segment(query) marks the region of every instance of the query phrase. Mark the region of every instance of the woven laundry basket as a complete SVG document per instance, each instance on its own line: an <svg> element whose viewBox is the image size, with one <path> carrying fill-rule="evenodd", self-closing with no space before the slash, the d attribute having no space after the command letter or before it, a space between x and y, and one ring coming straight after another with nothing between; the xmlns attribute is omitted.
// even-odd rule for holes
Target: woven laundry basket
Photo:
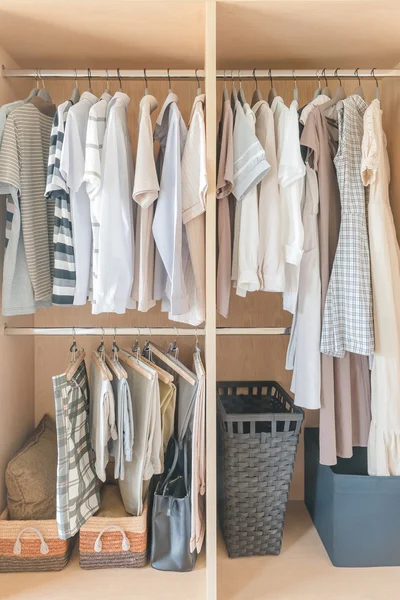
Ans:
<svg viewBox="0 0 400 600"><path fill-rule="evenodd" d="M278 383L272 381L260 382L218 382L219 448L218 457L219 495L219 511L222 529L229 556L234 557L273 554L279 554L282 542L284 521L288 496L294 465L298 440L304 415L303 411L294 405L290 397Z"/></svg>
<svg viewBox="0 0 400 600"><path fill-rule="evenodd" d="M142 515L125 517L101 517L91 516L81 529L79 536L79 544L80 566L86 569L119 568L135 568L144 567L147 562L147 536L148 504L146 500Z"/></svg>
<svg viewBox="0 0 400 600"><path fill-rule="evenodd" d="M57 520L34 520L24 521L10 520L7 508L0 516L0 572L52 571L62 570L68 562L73 545L73 538L66 540L59 539L58 534Z"/></svg>

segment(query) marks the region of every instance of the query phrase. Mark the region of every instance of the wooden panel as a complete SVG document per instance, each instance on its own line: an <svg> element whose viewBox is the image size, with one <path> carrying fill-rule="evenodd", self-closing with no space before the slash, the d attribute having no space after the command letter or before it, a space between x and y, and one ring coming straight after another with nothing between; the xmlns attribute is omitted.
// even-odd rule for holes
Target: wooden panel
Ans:
<svg viewBox="0 0 400 600"><path fill-rule="evenodd" d="M392 67L399 61L398 28L400 5L396 0L352 0L348 1L326 0L282 0L278 1L230 2L217 2L217 68L337 68L353 68Z"/></svg>
<svg viewBox="0 0 400 600"><path fill-rule="evenodd" d="M0 369L1 391L0 397L1 405L0 434L0 510L4 509L6 501L5 487L3 474L8 461L21 446L32 429L34 424L34 338L6 338L3 333L3 328L6 321L17 326L33 326L33 316L6 318L0 316ZM19 97L26 97L26 82L19 82L15 89L0 77L0 105L15 100ZM4 254L5 210L5 197L0 195L0 282L2 282L2 270ZM12 63L11 57L0 47L0 64L5 61ZM19 65L14 64L15 69Z"/></svg>
<svg viewBox="0 0 400 600"><path fill-rule="evenodd" d="M204 61L204 2L200 0L115 1L111 0L58 0L55 6L54 0L2 0L0 8L0 37L4 46L22 67L61 68L202 68Z"/></svg>

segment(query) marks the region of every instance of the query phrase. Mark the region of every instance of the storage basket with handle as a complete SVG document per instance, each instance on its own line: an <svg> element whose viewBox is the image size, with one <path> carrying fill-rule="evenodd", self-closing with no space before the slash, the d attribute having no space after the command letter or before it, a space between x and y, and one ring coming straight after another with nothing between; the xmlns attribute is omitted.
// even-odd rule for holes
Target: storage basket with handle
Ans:
<svg viewBox="0 0 400 600"><path fill-rule="evenodd" d="M229 557L274 554L279 554L282 542L284 520L298 441L304 414L302 410L294 405L290 397L280 385L273 381L253 382L217 382L219 427L219 509L221 525Z"/></svg>
<svg viewBox="0 0 400 600"><path fill-rule="evenodd" d="M10 520L7 509L0 515L0 572L50 571L62 570L68 562L73 544L73 538L68 540L61 540L58 536L58 529L56 520L32 520L28 521Z"/></svg>
<svg viewBox="0 0 400 600"><path fill-rule="evenodd" d="M96 569L122 567L133 568L144 567L147 562L147 525L148 505L146 500L141 516L111 517L92 516L82 527L79 534L79 545L80 567L87 569Z"/></svg>

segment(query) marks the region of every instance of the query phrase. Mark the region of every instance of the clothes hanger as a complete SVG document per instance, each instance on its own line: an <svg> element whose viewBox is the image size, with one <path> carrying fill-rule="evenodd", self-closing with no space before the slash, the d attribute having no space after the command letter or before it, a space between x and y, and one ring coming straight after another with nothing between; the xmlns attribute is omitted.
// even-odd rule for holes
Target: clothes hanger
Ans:
<svg viewBox="0 0 400 600"><path fill-rule="evenodd" d="M140 353L139 340L137 336L135 343L133 345L131 350L123 349L125 353L126 353L132 356L134 359L136 354L136 359L157 371L158 376L161 381L168 384L174 382L174 377L169 373L151 361L151 350L149 358L145 357L144 354L147 350L147 346L143 348L143 353L141 356ZM148 328L150 332L150 337L146 340L145 345L148 344L149 340L151 336L151 330L152 329ZM139 335L139 328L138 333Z"/></svg>
<svg viewBox="0 0 400 600"><path fill-rule="evenodd" d="M28 96L24 102L27 103L29 103L32 98L38 94L39 90L39 81L37 73L37 69L35 69L36 74L35 77L36 84L35 86L30 92Z"/></svg>
<svg viewBox="0 0 400 600"><path fill-rule="evenodd" d="M148 370L146 368L147 365L145 365L139 361L139 357L135 357L131 355L128 351L124 349L120 349L119 360L123 362L142 376L149 380L154 379L154 375Z"/></svg>
<svg viewBox="0 0 400 600"><path fill-rule="evenodd" d="M41 76L39 68L38 70L38 75L41 81L42 85L42 87L38 92L37 96L39 97L50 104L52 104L52 100L50 95L45 86L43 78Z"/></svg>
<svg viewBox="0 0 400 600"><path fill-rule="evenodd" d="M299 94L297 84L297 79L295 74L295 70L293 70L292 73L294 81L294 85L293 98L294 101L298 102L299 98Z"/></svg>
<svg viewBox="0 0 400 600"><path fill-rule="evenodd" d="M87 69L88 83L88 91L93 94L93 91L91 85L91 69L89 68Z"/></svg>
<svg viewBox="0 0 400 600"><path fill-rule="evenodd" d="M231 95L232 107L234 110L235 105L238 100L238 94L236 89L235 82L233 75L233 70L231 71L232 87L232 93Z"/></svg>
<svg viewBox="0 0 400 600"><path fill-rule="evenodd" d="M343 106L342 102L346 97L346 95L340 78L338 74L338 69L336 69L334 74L337 78L339 82L339 87L336 88L333 96L330 100L323 104L322 104L321 108L322 112L326 112L330 108L336 105L337 111Z"/></svg>
<svg viewBox="0 0 400 600"><path fill-rule="evenodd" d="M313 96L313 100L314 100L319 96L321 95L322 91L320 79L319 72L319 70L317 70L316 73L316 75L318 79L318 87L315 91Z"/></svg>
<svg viewBox="0 0 400 600"><path fill-rule="evenodd" d="M253 106L258 102L263 100L263 98L260 89L259 91L258 82L256 76L256 69L253 69L253 77L255 81L255 90L252 97L251 105Z"/></svg>
<svg viewBox="0 0 400 600"><path fill-rule="evenodd" d="M172 87L170 75L170 70L168 67L167 71L168 85L168 94L173 93L172 91Z"/></svg>
<svg viewBox="0 0 400 600"><path fill-rule="evenodd" d="M375 75L375 69L374 67L371 71L371 75L374 79L376 83L375 94L375 99L379 100L380 102L380 90L379 86L378 81Z"/></svg>
<svg viewBox="0 0 400 600"><path fill-rule="evenodd" d="M176 332L175 336L174 341L170 343L168 349L167 353L172 355L174 358L178 359L179 355L179 349L177 345L177 339L179 336L178 330L174 325L175 332Z"/></svg>
<svg viewBox="0 0 400 600"><path fill-rule="evenodd" d="M322 75L325 79L326 86L323 88L321 94L324 95L329 96L327 97L331 98L331 93L330 89L328 85L328 81L326 77L326 69L324 68L322 72Z"/></svg>
<svg viewBox="0 0 400 600"><path fill-rule="evenodd" d="M111 372L108 368L105 361L105 357L104 334L104 330L102 327L102 336L100 344L97 349L97 351L92 353L92 357L95 356L97 360L95 363L96 366L100 365L101 370L105 373L106 377L109 381L112 381L113 377Z"/></svg>
<svg viewBox="0 0 400 600"><path fill-rule="evenodd" d="M223 97L223 103L227 100L229 100L229 94L226 81L226 72L224 69L224 80Z"/></svg>
<svg viewBox="0 0 400 600"><path fill-rule="evenodd" d="M112 359L109 355L105 354L105 361L107 365L114 374L119 380L127 379L128 375L125 370L119 362L118 357L119 348L116 342L116 327L114 330L114 337L112 347Z"/></svg>
<svg viewBox="0 0 400 600"><path fill-rule="evenodd" d="M273 87L272 70L270 69L269 68L270 87L271 85L270 90L268 96L268 104L271 105L273 101L277 96L278 95L276 90L274 86Z"/></svg>
<svg viewBox="0 0 400 600"><path fill-rule="evenodd" d="M196 379L185 369L178 364L167 354L160 348L153 343L149 342L149 347L155 356L156 356L163 362L167 365L175 372L186 380L190 385L194 386L196 383Z"/></svg>
<svg viewBox="0 0 400 600"><path fill-rule="evenodd" d="M75 87L72 91L71 95L70 100L72 103L72 104L76 104L79 101L80 97L79 87L78 84L77 71L75 68Z"/></svg>
<svg viewBox="0 0 400 600"><path fill-rule="evenodd" d="M197 83L197 87L196 96L198 96L202 94L201 85L200 81L197 74L198 70L197 68L195 71L195 75Z"/></svg>
<svg viewBox="0 0 400 600"><path fill-rule="evenodd" d="M244 90L242 86L242 82L240 74L240 70L238 71L239 85L239 95L238 93L239 100L243 106L247 103Z"/></svg>
<svg viewBox="0 0 400 600"><path fill-rule="evenodd" d="M147 78L146 69L144 69L144 74L145 86L145 90L144 94L145 96L149 95L148 82Z"/></svg>
<svg viewBox="0 0 400 600"><path fill-rule="evenodd" d="M70 361L68 367L66 371L66 376L67 382L71 380L77 371L79 367L84 360L86 355L84 350L78 348L75 337L75 328L71 328L73 329L73 342L69 350L70 354Z"/></svg>
<svg viewBox="0 0 400 600"><path fill-rule="evenodd" d="M106 77L107 87L103 93L104 94L109 94L110 96L110 91L109 76L108 69L106 69Z"/></svg>
<svg viewBox="0 0 400 600"><path fill-rule="evenodd" d="M361 83L359 75L359 68L357 68L354 73L358 80L358 85L354 91L354 95L358 95L359 96L363 99L365 98L364 91L361 85Z"/></svg>

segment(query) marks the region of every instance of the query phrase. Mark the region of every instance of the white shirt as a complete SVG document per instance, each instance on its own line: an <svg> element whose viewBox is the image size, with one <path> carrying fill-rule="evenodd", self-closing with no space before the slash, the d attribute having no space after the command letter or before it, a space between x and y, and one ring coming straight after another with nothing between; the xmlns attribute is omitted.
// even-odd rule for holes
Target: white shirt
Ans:
<svg viewBox="0 0 400 600"><path fill-rule="evenodd" d="M295 313L298 293L300 263L303 253L304 231L302 221L301 208L305 171L305 166L301 156L299 134L298 117L297 110L299 105L294 99L281 125L282 115L279 120L278 129L278 154L279 158L278 173L278 180L280 187L280 193L284 211L283 228L283 239L286 265L285 270L285 286L283 308L293 314Z"/></svg>
<svg viewBox="0 0 400 600"><path fill-rule="evenodd" d="M274 114L266 101L262 100L253 105L253 110L256 117L256 134L266 154L266 159L271 167L259 185L259 237L258 260L258 272L261 290L271 292L283 292L285 284L285 259L282 244L282 212L278 184L278 171L274 125Z"/></svg>
<svg viewBox="0 0 400 600"><path fill-rule="evenodd" d="M101 171L101 185L99 201L99 218L100 226L96 304L92 306L94 313L108 312L123 313L130 307L130 296L132 288L134 271L134 242L132 194L133 188L133 159L127 121L127 110L130 99L125 93L118 91L109 103L107 111L107 126L104 141Z"/></svg>
<svg viewBox="0 0 400 600"><path fill-rule="evenodd" d="M162 308L176 315L187 313L189 305L184 278L182 263L182 194L181 161L187 133L186 127L177 105L178 97L170 92L158 116L154 138L160 141L160 151L158 159L160 182L160 190L152 228L159 255L156 259L155 280L155 293L157 298L161 292L164 301ZM165 279L160 268L160 258L166 273L167 280L164 286Z"/></svg>
<svg viewBox="0 0 400 600"><path fill-rule="evenodd" d="M99 227L99 213L98 200L101 181L101 158L106 126L106 117L108 104L112 97L109 93L105 92L98 101L90 109L87 128L85 150L85 163L84 180L86 183L86 188L90 201L90 207L92 230L93 245L92 252L92 263L93 275L91 283L91 296L93 304L97 304L97 290L96 288L98 276Z"/></svg>
<svg viewBox="0 0 400 600"><path fill-rule="evenodd" d="M71 217L73 233L76 274L76 284L74 300L74 305L84 305L88 297L92 248L92 235L89 198L84 181L86 135L90 108L99 100L90 92L86 91L82 95L80 101L69 109L66 125L64 140L60 162L60 171L70 190Z"/></svg>
<svg viewBox="0 0 400 600"><path fill-rule="evenodd" d="M206 167L205 126L204 117L204 109L205 95L200 95L195 98L190 119L190 124L182 159L182 217L185 228L183 235L183 263L186 289L189 299L189 312L182 315L169 314L170 319L197 326L205 321L205 221L206 197L208 185Z"/></svg>
<svg viewBox="0 0 400 600"><path fill-rule="evenodd" d="M151 114L158 106L157 100L152 95L145 95L140 102L139 127L133 198L138 205L136 228L135 271L135 277L133 289L133 297L138 303L138 310L146 312L155 305L154 294L154 240L152 232L152 226L154 211L154 204L159 194L159 185L154 158L153 137Z"/></svg>

